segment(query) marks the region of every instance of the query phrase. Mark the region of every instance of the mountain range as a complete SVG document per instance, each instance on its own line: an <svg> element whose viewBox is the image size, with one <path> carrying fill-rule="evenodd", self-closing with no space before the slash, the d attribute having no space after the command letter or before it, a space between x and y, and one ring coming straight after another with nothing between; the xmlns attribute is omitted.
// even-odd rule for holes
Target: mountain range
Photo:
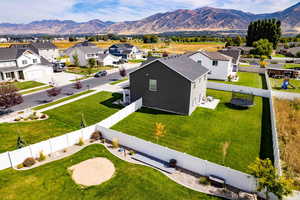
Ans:
<svg viewBox="0 0 300 200"><path fill-rule="evenodd" d="M0 23L0 34L72 34L95 33L108 33L131 34L157 33L179 31L192 31L215 30L239 30L246 29L249 23L254 20L269 18L276 18L282 21L282 27L284 31L293 31L300 32L300 2L282 11L272 13L260 14L255 14L238 10L214 8L210 7L204 7L192 10L188 9L181 9L170 12L156 14L140 20L132 21L127 21L115 23L110 21L105 22L97 19L86 22L77 22L70 20L49 20L35 21L28 24L22 24Z"/></svg>

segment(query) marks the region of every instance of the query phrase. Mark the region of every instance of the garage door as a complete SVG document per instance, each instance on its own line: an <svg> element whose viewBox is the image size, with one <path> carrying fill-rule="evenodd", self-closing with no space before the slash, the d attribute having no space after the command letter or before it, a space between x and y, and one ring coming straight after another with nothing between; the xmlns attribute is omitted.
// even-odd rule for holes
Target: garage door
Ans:
<svg viewBox="0 0 300 200"><path fill-rule="evenodd" d="M28 81L29 80L33 80L38 81L43 79L43 71L41 70L36 70L32 71L29 71L26 73Z"/></svg>

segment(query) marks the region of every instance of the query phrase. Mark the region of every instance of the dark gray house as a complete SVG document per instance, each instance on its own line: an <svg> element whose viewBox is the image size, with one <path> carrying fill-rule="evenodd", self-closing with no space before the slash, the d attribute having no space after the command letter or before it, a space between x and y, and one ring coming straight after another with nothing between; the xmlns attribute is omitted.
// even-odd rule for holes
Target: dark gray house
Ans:
<svg viewBox="0 0 300 200"><path fill-rule="evenodd" d="M180 56L175 56L157 59L142 65L141 67L130 74L130 100L132 102L142 97L143 99L143 106L173 113L185 115L190 115L203 100L206 95L207 75L209 70L198 63L189 58L188 55L178 55Z"/></svg>

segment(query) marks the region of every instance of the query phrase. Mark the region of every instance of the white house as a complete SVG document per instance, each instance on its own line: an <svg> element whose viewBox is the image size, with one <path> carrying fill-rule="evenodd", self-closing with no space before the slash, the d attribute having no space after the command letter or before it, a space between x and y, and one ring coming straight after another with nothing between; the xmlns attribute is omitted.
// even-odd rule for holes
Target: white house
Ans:
<svg viewBox="0 0 300 200"><path fill-rule="evenodd" d="M210 52L201 50L192 54L191 53L190 58L199 63L211 71L208 74L208 79L225 80L227 80L230 75L232 76L236 75L237 69L234 65L233 62L233 58L229 56L223 54L219 52Z"/></svg>
<svg viewBox="0 0 300 200"><path fill-rule="evenodd" d="M14 80L23 81L35 81L47 83L49 82L51 77L53 74L53 70L52 66L42 63L44 62L43 58L42 58L31 50L26 49L10 48L0 48L0 81L10 81Z"/></svg>
<svg viewBox="0 0 300 200"><path fill-rule="evenodd" d="M114 65L116 62L120 61L121 57L118 57L111 54L99 54L97 59L96 59L99 65L104 66L110 65Z"/></svg>
<svg viewBox="0 0 300 200"><path fill-rule="evenodd" d="M121 43L119 44L115 44L109 47L109 53L115 56L121 57L124 59L143 59L144 52L143 52L135 46L132 45L127 43Z"/></svg>

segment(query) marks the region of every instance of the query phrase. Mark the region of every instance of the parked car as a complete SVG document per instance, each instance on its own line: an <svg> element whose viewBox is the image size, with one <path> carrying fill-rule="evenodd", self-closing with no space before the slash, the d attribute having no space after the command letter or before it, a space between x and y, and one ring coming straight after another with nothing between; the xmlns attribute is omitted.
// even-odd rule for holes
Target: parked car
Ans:
<svg viewBox="0 0 300 200"><path fill-rule="evenodd" d="M63 63L54 63L53 67L53 71L56 72L63 72L65 68L65 64Z"/></svg>
<svg viewBox="0 0 300 200"><path fill-rule="evenodd" d="M95 77L103 77L107 75L107 71L103 70L104 71L100 71L95 74Z"/></svg>

